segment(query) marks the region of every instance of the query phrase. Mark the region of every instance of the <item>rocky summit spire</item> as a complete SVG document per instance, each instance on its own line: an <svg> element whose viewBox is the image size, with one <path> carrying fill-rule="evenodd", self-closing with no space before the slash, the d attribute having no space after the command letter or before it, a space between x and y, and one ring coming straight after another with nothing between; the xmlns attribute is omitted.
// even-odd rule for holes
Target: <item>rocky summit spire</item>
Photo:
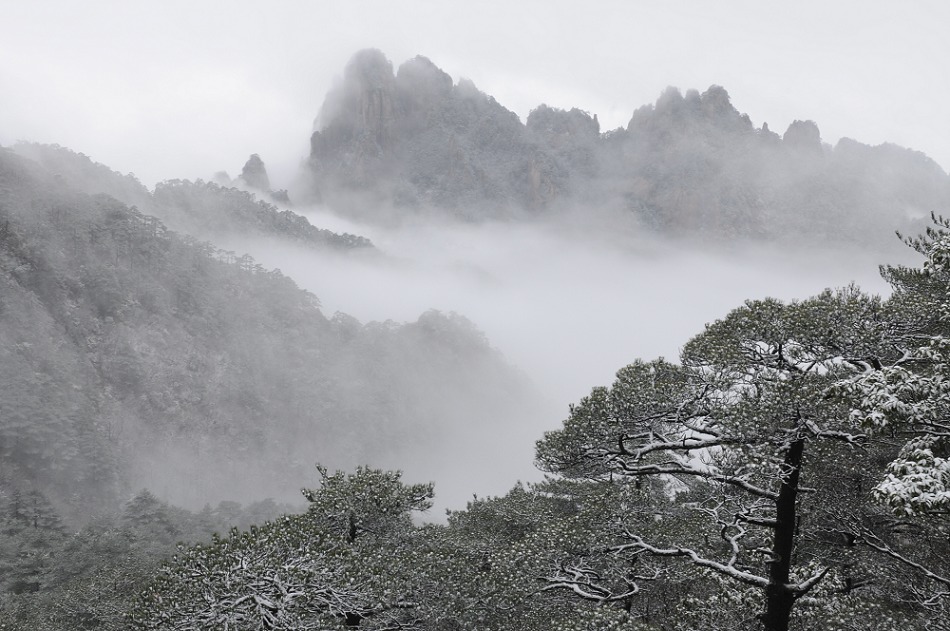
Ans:
<svg viewBox="0 0 950 631"><path fill-rule="evenodd" d="M329 177L335 181L357 188L365 188L387 176L392 167L392 150L396 137L395 131L396 105L393 66L377 49L367 49L357 53L346 66L342 83L328 94L317 118L317 131L312 135L310 163L314 171L322 178Z"/></svg>
<svg viewBox="0 0 950 631"><path fill-rule="evenodd" d="M795 120L790 124L783 137L783 142L787 145L797 149L810 152L819 155L822 153L822 148L819 128L815 122L810 120Z"/></svg>
<svg viewBox="0 0 950 631"><path fill-rule="evenodd" d="M252 154L244 165L240 178L248 187L254 188L263 191L271 191L269 179L264 163L258 154Z"/></svg>
<svg viewBox="0 0 950 631"><path fill-rule="evenodd" d="M342 83L327 96L317 119L317 125L319 129L333 135L368 139L374 142L382 149L392 141L392 127L394 115L394 76L392 64L378 49L366 49L358 52L346 66Z"/></svg>

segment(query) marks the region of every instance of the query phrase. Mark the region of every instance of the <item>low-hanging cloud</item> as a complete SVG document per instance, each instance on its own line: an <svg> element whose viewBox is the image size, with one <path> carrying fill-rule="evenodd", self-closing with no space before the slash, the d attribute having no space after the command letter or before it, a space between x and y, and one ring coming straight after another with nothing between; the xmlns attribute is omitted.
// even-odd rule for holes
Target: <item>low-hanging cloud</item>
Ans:
<svg viewBox="0 0 950 631"><path fill-rule="evenodd" d="M746 245L716 251L696 243L663 241L636 235L636 226L619 224L594 226L576 218L561 221L468 223L413 221L387 227L352 223L315 206L303 211L316 226L368 235L378 247L378 252L326 254L260 241L236 241L227 245L250 253L265 266L279 268L301 286L317 295L326 313L345 312L363 321L412 321L429 308L460 313L473 321L511 362L526 373L543 395L543 404L513 421L505 435L482 435L462 446L472 462L485 463L476 471L460 472L451 455L461 448L456 440L444 444L445 458L429 457L426 469L408 452L405 461L384 463L435 480L443 502L457 508L472 494L501 494L518 479L536 479L541 475L532 467L533 443L546 430L555 429L566 415L568 405L588 393L591 387L610 383L616 370L637 358L677 357L680 347L706 323L723 316L746 300L769 296L788 300L805 298L827 288L854 283L875 294L889 289L876 271L880 261L855 249L839 252Z"/></svg>

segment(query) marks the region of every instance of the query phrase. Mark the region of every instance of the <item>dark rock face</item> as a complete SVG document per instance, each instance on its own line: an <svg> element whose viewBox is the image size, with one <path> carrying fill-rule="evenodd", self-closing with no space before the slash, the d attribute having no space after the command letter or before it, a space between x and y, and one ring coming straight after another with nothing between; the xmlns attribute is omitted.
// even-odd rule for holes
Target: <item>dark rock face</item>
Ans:
<svg viewBox="0 0 950 631"><path fill-rule="evenodd" d="M598 148L600 141L600 126L597 117L576 108L566 111L542 105L529 113L526 124L529 137L549 156L549 160L553 162L552 171L562 179L567 179L570 184L565 188L579 193L592 178L597 178L600 171ZM538 204L545 205L564 191L565 187L561 186L557 188L551 188L538 198ZM541 185L540 178L536 184Z"/></svg>
<svg viewBox="0 0 950 631"><path fill-rule="evenodd" d="M378 50L359 52L346 67L342 84L328 96L318 118L321 129L312 135L310 164L318 191L328 200L341 199L346 192L366 192L400 206L418 207L441 206L459 214L505 214L515 208L534 210L544 207L563 190L567 174L532 138L518 117L465 80L453 86L451 78L423 56L404 63L394 75L390 64Z"/></svg>
<svg viewBox="0 0 950 631"><path fill-rule="evenodd" d="M263 194L272 201L291 207L292 203L286 190L273 190L264 163L258 154L252 154L245 164L240 175L236 181L232 181L225 172L220 172L215 175L212 181L226 188L234 186L241 188L247 187L258 193Z"/></svg>
<svg viewBox="0 0 950 631"><path fill-rule="evenodd" d="M252 154L244 165L240 178L248 187L254 188L263 191L270 191L270 181L264 163L258 154Z"/></svg>
<svg viewBox="0 0 950 631"><path fill-rule="evenodd" d="M895 229L913 232L908 219L950 206L950 178L930 160L913 158L897 148L869 147L848 140L833 148L822 143L818 126L812 121L794 121L781 138L764 124L760 129L734 107L725 88L713 85L704 92L668 88L655 103L636 109L626 127L602 133L597 117L577 109L566 111L542 105L530 113L525 123L466 79L457 82L423 56L408 60L394 74L392 64L377 49L359 52L347 66L342 83L326 97L311 144L309 164L314 196L346 212L369 214L385 207L401 213L418 208L462 218L514 217L583 207L585 214L606 209L632 214L645 227L665 234L709 238L798 238L890 242Z"/></svg>
<svg viewBox="0 0 950 631"><path fill-rule="evenodd" d="M386 175L383 169L387 150L391 149L393 135L394 81L391 64L378 50L366 50L357 54L346 67L342 86L327 96L317 120L327 123L322 133L315 133L311 139L311 163L316 172L346 188L360 188L368 186Z"/></svg>

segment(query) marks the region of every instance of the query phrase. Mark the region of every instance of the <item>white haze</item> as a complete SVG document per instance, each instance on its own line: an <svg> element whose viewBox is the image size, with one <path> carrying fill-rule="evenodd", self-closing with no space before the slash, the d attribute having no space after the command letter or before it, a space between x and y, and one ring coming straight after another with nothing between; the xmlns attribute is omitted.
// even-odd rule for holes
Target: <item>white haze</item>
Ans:
<svg viewBox="0 0 950 631"><path fill-rule="evenodd" d="M560 108L576 107L598 114L604 131L626 124L635 108L654 101L667 85L704 90L712 84L724 85L738 109L781 133L794 119L815 119L827 143L847 136L871 145L891 142L925 152L946 168L950 167L950 118L945 113L950 84L943 60L950 56L950 3L939 1L855 0L766 3L754 1L650 0L623 3L547 0L456 2L353 0L259 2L246 0L224 2L92 0L11 0L3 3L0 42L0 145L22 140L62 144L124 173L134 172L149 186L162 179L205 178L224 168L234 176L250 153L261 153L278 188L286 186L307 150L312 123L322 100L352 54L365 47L379 47L397 66L414 55L426 55L457 80L465 76L523 119L542 102Z"/></svg>
<svg viewBox="0 0 950 631"><path fill-rule="evenodd" d="M785 247L781 249L735 247L710 254L710 248L637 239L633 226L592 226L578 219L536 223L493 222L480 225L416 221L393 227L353 224L321 209L299 210L318 226L370 236L383 255L321 254L272 242L232 240L226 246L251 253L264 266L278 268L319 297L326 314L342 311L364 321L412 321L429 308L466 315L510 361L527 374L542 393L545 404L502 434L446 442L444 458L406 456L405 462L377 463L404 469L410 478L436 480L440 505L460 509L471 495L502 494L517 480L537 480L541 475L533 466L533 443L545 431L558 428L569 407L597 385L610 385L616 370L636 359L662 356L676 361L680 347L709 323L750 299L775 297L787 300L806 298L828 287L839 287L854 282L871 293L886 293L888 288L877 272L880 261L855 249L833 253ZM464 444L466 468L452 462Z"/></svg>
<svg viewBox="0 0 950 631"><path fill-rule="evenodd" d="M135 172L149 187L158 180L207 178L223 168L235 176L250 153L260 153L276 188L290 187L307 153L312 124L323 98L355 50L378 46L397 65L420 53L457 79L465 77L523 118L541 102L560 108L578 107L598 115L603 130L626 124L635 108L654 101L667 85L703 90L713 83L725 86L738 110L781 133L795 119L815 119L829 144L846 135L868 144L892 142L926 152L945 167L950 164L950 117L944 112L950 86L942 61L950 54L950 3L869 1L766 3L744 0L722 4L695 0L587 3L552 1L450 3L355 0L324 2L151 2L30 0L4 3L0 28L0 145L22 140L62 144L124 173ZM806 249L736 249L713 255L684 247L640 243L625 230L610 240L581 220L549 226L499 223L472 225L406 223L397 228L351 225L316 208L308 212L316 225L370 236L386 256L324 256L263 242L226 243L211 236L218 246L251 253L265 266L278 267L320 298L326 312L343 311L363 320L413 320L430 307L464 314L486 333L489 340L536 382L546 398L546 408L509 435L486 437L479 444L485 467L461 472L447 452L438 472L414 471L415 462L397 463L414 479L435 478L444 501L458 508L471 493L502 493L518 478L533 478L532 441L560 424L569 406L596 385L610 384L615 370L636 358L675 357L681 345L708 323L751 297L800 298L853 281L874 292L887 290L875 271L880 259L854 251L822 255Z"/></svg>

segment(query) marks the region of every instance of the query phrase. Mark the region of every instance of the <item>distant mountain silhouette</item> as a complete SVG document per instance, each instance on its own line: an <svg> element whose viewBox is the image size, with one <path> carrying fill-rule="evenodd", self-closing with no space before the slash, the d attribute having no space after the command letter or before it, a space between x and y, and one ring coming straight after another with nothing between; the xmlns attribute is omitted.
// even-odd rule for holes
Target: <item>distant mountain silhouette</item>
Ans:
<svg viewBox="0 0 950 631"><path fill-rule="evenodd" d="M402 206L439 206L463 215L506 214L517 208L535 211L548 205L562 193L569 176L538 143L534 142L517 116L464 80L453 86L452 79L427 59L420 56L403 64L394 76L391 64L379 51L369 50L358 53L346 68L343 83L328 95L320 113L321 130L312 135L310 163L318 190L332 200L340 193L358 193Z"/></svg>
<svg viewBox="0 0 950 631"><path fill-rule="evenodd" d="M713 85L704 92L668 88L654 104L637 108L626 128L602 132L597 117L576 109L565 111L542 105L530 113L525 123L465 78L456 83L424 56L411 59L394 71L392 65L378 49L358 52L345 68L342 82L325 97L312 138L308 167L312 194L339 210L364 215L379 213L381 208L414 209L472 219L537 215L577 208L591 214L605 209L633 214L645 227L667 235L730 238L807 238L822 241L889 242L895 229L914 231L915 219L950 207L950 177L933 161L921 153L887 144L873 147L845 138L833 147L823 143L814 121L794 121L781 137L764 124L758 128L732 105L726 89Z"/></svg>
<svg viewBox="0 0 950 631"><path fill-rule="evenodd" d="M264 236L284 239L317 249L347 250L373 246L369 240L357 235L339 234L314 226L304 217L288 210L282 210L258 197L265 196L277 201L288 202L286 191L271 191L264 164L256 154L251 156L237 181L232 181L226 173L215 174L217 182L174 180L159 182L152 193L132 175L122 175L82 154L60 146L34 143L19 143L11 149L17 154L41 165L65 184L82 193L108 195L147 214L159 218L171 228L202 239L217 239L224 236L258 237ZM251 188L254 193L236 187Z"/></svg>

